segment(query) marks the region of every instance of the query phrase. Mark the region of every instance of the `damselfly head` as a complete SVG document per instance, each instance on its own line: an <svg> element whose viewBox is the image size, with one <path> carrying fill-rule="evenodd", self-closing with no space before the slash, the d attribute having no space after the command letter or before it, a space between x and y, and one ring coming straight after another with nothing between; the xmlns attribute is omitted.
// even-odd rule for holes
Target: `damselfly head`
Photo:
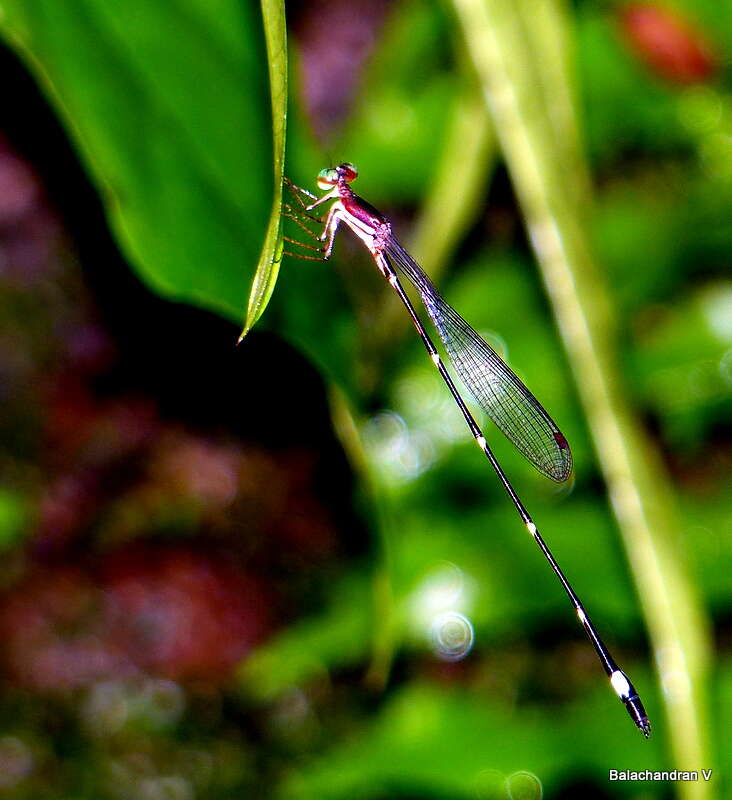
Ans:
<svg viewBox="0 0 732 800"><path fill-rule="evenodd" d="M335 186L342 180L349 183L357 178L358 174L358 170L353 164L347 163L343 163L334 168L327 168L320 171L317 178L317 184L320 189L326 190Z"/></svg>

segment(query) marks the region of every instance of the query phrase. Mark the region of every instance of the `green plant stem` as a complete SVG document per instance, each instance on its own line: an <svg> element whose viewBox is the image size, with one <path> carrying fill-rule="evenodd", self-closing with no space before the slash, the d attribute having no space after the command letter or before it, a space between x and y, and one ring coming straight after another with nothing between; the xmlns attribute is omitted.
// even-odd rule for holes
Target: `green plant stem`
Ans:
<svg viewBox="0 0 732 800"><path fill-rule="evenodd" d="M375 691L381 691L387 683L398 639L398 622L392 580L392 556L390 544L395 526L395 519L386 491L380 486L368 457L349 403L344 394L335 387L330 387L329 400L334 429L357 476L378 535L379 554L372 584L372 623L371 658L365 681L366 685Z"/></svg>
<svg viewBox="0 0 732 800"><path fill-rule="evenodd" d="M473 75L465 75L460 82L460 91L454 106L438 165L409 242L409 249L433 281L438 282L441 274L449 262L457 244L475 219L480 207L480 198L485 195L487 177L495 161L496 145L489 114L478 86Z"/></svg>
<svg viewBox="0 0 732 800"><path fill-rule="evenodd" d="M583 154L579 127L575 111L577 90L575 76L572 65L575 49L563 2L555 0L516 0L516 9L521 18L530 23L523 28L527 44L531 51L540 55L540 68L534 76L539 83L543 114L550 125L551 145L563 178L566 197L573 202L573 207L580 216L584 214L591 199L590 178Z"/></svg>
<svg viewBox="0 0 732 800"><path fill-rule="evenodd" d="M548 119L556 84L563 84L559 71L552 77L542 73L546 37L526 33L544 18L535 14L533 5L521 0L452 0L470 55L481 80L498 137L507 161L577 383L649 629L664 700L670 742L676 766L687 770L710 762L706 695L709 654L707 622L683 565L685 557L680 548L671 487L664 466L627 402L618 361L610 295L593 260L577 207L575 183L567 173L567 152L561 153L554 135L547 135L558 122ZM679 793L688 798L711 798L714 784L701 781L678 784ZM578 154L576 168L579 175L585 171Z"/></svg>

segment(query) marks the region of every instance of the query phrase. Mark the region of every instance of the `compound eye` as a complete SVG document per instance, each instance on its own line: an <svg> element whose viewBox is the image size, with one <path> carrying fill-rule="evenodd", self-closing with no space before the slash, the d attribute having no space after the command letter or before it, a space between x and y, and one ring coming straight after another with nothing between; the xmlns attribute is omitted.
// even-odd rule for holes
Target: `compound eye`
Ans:
<svg viewBox="0 0 732 800"><path fill-rule="evenodd" d="M328 189L337 184L338 180L338 171L334 168L327 168L320 171L317 178L317 184L320 189Z"/></svg>
<svg viewBox="0 0 732 800"><path fill-rule="evenodd" d="M339 168L340 171L345 181L349 183L354 180L358 177L358 171L355 165L348 163L342 163Z"/></svg>

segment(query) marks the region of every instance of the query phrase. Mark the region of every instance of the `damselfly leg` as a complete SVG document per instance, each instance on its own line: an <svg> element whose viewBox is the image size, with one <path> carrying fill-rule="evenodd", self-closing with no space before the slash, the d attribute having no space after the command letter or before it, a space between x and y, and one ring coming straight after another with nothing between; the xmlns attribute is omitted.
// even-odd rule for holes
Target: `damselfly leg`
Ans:
<svg viewBox="0 0 732 800"><path fill-rule="evenodd" d="M310 200L317 200L316 196L307 190L299 187L286 178L283 182L298 205L296 207L284 201L282 205L282 216L290 220L300 228L309 238L318 243L317 245L309 244L284 234L283 239L290 244L320 254L317 256L283 250L283 254L305 260L324 261L326 259L322 236L323 225L325 220L311 214L307 204L303 199L303 195ZM308 225L317 225L317 231L311 229Z"/></svg>

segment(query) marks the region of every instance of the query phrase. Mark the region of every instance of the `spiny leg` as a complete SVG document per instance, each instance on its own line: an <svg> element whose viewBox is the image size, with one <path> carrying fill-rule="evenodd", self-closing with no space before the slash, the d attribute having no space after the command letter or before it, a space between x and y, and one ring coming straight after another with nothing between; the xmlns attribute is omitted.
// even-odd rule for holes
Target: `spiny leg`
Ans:
<svg viewBox="0 0 732 800"><path fill-rule="evenodd" d="M316 195L308 190L298 186L287 177L283 177L283 182L293 194L296 192L298 192L307 196L312 199L317 199Z"/></svg>
<svg viewBox="0 0 732 800"><path fill-rule="evenodd" d="M321 233L316 233L307 227L307 223L303 220L302 216L288 205L283 205L282 216L292 220L299 227L313 239L317 241L321 241ZM319 226L323 224L325 220L317 219L308 215L307 216L308 220L318 224Z"/></svg>
<svg viewBox="0 0 732 800"><path fill-rule="evenodd" d="M308 260L313 261L322 262L326 260L324 254L320 256L311 256L303 254L285 250L283 250L281 255L285 255L300 259L301 260ZM296 244L302 244L297 242L292 242ZM285 238L286 241L293 241Z"/></svg>
<svg viewBox="0 0 732 800"><path fill-rule="evenodd" d="M330 199L332 195L329 193L319 198L314 194L296 185L285 176L284 183L300 208L294 208L287 203L283 203L282 215L292 220L305 232L317 242L326 242L324 247L310 247L299 241L286 237L282 237L287 241L295 245L323 253L322 257L308 256L283 250L283 254L307 260L327 260L331 253L340 218L332 207L325 218L318 218L310 213L313 208ZM307 227L306 220L321 225L325 223L320 234L316 234ZM315 202L309 205L305 203L300 195L304 195Z"/></svg>
<svg viewBox="0 0 732 800"><path fill-rule="evenodd" d="M282 236L284 240L289 243L305 249L313 251L322 254L319 256L306 256L303 254L285 250L285 254L309 260L324 260L324 255L325 249L320 242L322 241L321 234L310 230L300 214L287 204L283 206L282 216L292 220L296 225L314 241L319 245L308 244L297 239L286 236ZM305 215L308 219L321 225L322 221L314 219L309 215Z"/></svg>
<svg viewBox="0 0 732 800"><path fill-rule="evenodd" d="M344 218L343 213L336 203L330 209L326 219L325 226L320 238L325 244L324 256L326 260L329 259L333 249L335 238L340 223Z"/></svg>
<svg viewBox="0 0 732 800"><path fill-rule="evenodd" d="M334 213L329 213L325 228L321 236L317 240L326 242L325 246L317 247L313 247L297 240L284 236L284 240L302 247L322 253L320 256L310 256L290 251L283 250L283 254L306 260L321 261L327 261L331 254L336 231L340 220L340 216Z"/></svg>
<svg viewBox="0 0 732 800"><path fill-rule="evenodd" d="M324 217L315 216L308 211L308 207L300 205L296 208L287 202L283 202L281 207L302 220L302 221L307 220L321 225L324 221Z"/></svg>
<svg viewBox="0 0 732 800"><path fill-rule="evenodd" d="M316 246L305 243L293 238L287 236L283 236L283 240L287 242L309 250L317 252L324 253L325 251L324 247L320 246Z"/></svg>
<svg viewBox="0 0 732 800"><path fill-rule="evenodd" d="M308 206L309 204L304 201L301 195L303 195L311 200L318 200L317 196L307 190L300 187L291 182L288 178L284 177L284 184L288 189L291 195L298 204L300 212L305 216L314 219L316 219L309 214Z"/></svg>

